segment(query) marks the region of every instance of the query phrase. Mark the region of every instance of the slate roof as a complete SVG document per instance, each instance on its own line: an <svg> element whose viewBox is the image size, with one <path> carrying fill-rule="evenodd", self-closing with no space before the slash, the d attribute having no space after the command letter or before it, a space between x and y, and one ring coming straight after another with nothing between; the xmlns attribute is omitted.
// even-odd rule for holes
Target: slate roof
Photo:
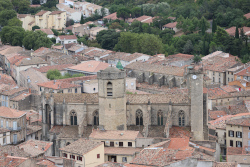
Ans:
<svg viewBox="0 0 250 167"><path fill-rule="evenodd" d="M99 142L91 140L88 140L86 139L81 138L79 139L78 140L63 148L60 148L61 151L83 155L89 152L102 145L103 145L103 149L104 148L104 144L103 142Z"/></svg>

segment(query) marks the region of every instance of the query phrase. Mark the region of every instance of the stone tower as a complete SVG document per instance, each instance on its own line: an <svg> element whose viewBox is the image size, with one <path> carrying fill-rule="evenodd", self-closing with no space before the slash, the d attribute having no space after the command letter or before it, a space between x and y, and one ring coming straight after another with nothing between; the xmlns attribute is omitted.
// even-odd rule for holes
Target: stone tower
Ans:
<svg viewBox="0 0 250 167"><path fill-rule="evenodd" d="M193 135L193 140L200 141L204 140L204 117L204 115L206 119L206 116L203 110L204 110L203 103L203 71L202 69L196 70L194 70L192 66L189 66L188 69L187 81L188 85L189 95L191 106L191 120L190 118L191 124L191 131Z"/></svg>
<svg viewBox="0 0 250 167"><path fill-rule="evenodd" d="M125 92L126 88L125 75L126 77L125 72L113 67L109 67L97 73L98 82L99 90L99 123L100 127L102 127L106 130L127 130L126 119L126 101Z"/></svg>

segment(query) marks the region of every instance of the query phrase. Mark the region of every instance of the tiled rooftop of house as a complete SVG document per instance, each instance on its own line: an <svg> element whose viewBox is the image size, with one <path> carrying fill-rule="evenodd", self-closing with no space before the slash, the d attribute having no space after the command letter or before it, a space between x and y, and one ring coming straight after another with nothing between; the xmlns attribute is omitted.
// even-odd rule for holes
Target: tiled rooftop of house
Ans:
<svg viewBox="0 0 250 167"><path fill-rule="evenodd" d="M31 93L24 92L24 93L19 94L19 95L14 97L9 100L12 101L17 101L15 102L22 100L23 100L27 97L31 95Z"/></svg>
<svg viewBox="0 0 250 167"><path fill-rule="evenodd" d="M45 82L37 84L38 86L43 87L44 87L56 90L64 89L73 88L81 87L81 85L72 84L67 82L62 82L57 80L53 80L51 81Z"/></svg>
<svg viewBox="0 0 250 167"><path fill-rule="evenodd" d="M90 58L99 57L111 54L113 51L107 50L96 48L97 49L93 49L89 51L84 53L84 55L90 57Z"/></svg>
<svg viewBox="0 0 250 167"><path fill-rule="evenodd" d="M249 113L250 111L250 100L245 100L244 103L246 107L246 108L248 111Z"/></svg>
<svg viewBox="0 0 250 167"><path fill-rule="evenodd" d="M235 119L226 121L226 124L232 125L243 126L250 126L250 118L238 118L240 119Z"/></svg>
<svg viewBox="0 0 250 167"><path fill-rule="evenodd" d="M25 58L15 63L16 66L23 66L36 65L47 64L47 62L43 59L39 57L32 57L28 58Z"/></svg>
<svg viewBox="0 0 250 167"><path fill-rule="evenodd" d="M40 48L34 51L33 54L33 55L37 56L41 56L52 51L49 49L51 48L41 47Z"/></svg>
<svg viewBox="0 0 250 167"><path fill-rule="evenodd" d="M37 140L36 140L31 139L27 141L18 145L19 148L24 149L24 151L31 155L32 157L36 157L40 155L45 153L53 144L52 142L49 142Z"/></svg>
<svg viewBox="0 0 250 167"><path fill-rule="evenodd" d="M50 15L54 15L63 13L65 11L54 11L50 13Z"/></svg>
<svg viewBox="0 0 250 167"><path fill-rule="evenodd" d="M124 164L123 163L119 163L107 161L108 162L105 162L101 164L96 166L97 167L124 167ZM129 163L129 165L130 165L130 164ZM126 167L127 167L127 166L126 165Z"/></svg>
<svg viewBox="0 0 250 167"><path fill-rule="evenodd" d="M190 127L184 127L172 126L169 131L169 137L172 138L190 138L191 136L191 131Z"/></svg>
<svg viewBox="0 0 250 167"><path fill-rule="evenodd" d="M12 88L8 90L2 92L1 94L4 95L8 96L13 95L20 92L27 92L28 94L28 88L22 87L15 87L13 88Z"/></svg>
<svg viewBox="0 0 250 167"><path fill-rule="evenodd" d="M234 27L231 27L225 30L230 36L235 36L236 29L235 25ZM244 27L246 26L242 27L243 28L243 32L246 33L246 32L250 32L250 27ZM239 34L241 32L241 28L238 28Z"/></svg>
<svg viewBox="0 0 250 167"><path fill-rule="evenodd" d="M53 31L50 29L37 29L34 31L41 31L47 34L48 35L54 35Z"/></svg>
<svg viewBox="0 0 250 167"><path fill-rule="evenodd" d="M4 157L4 159L3 164L1 164L1 166L3 165L4 167L10 167L23 166L22 164L27 160L29 159L27 158L21 157L7 156L8 157Z"/></svg>
<svg viewBox="0 0 250 167"><path fill-rule="evenodd" d="M214 162L214 167L237 167L238 163L236 162Z"/></svg>
<svg viewBox="0 0 250 167"><path fill-rule="evenodd" d="M11 118L18 118L26 114L26 112L17 110L16 109L12 109L7 107L1 106L0 109L0 117Z"/></svg>
<svg viewBox="0 0 250 167"><path fill-rule="evenodd" d="M50 11L42 11L44 10L41 11L34 15L37 16L41 16L46 13Z"/></svg>
<svg viewBox="0 0 250 167"><path fill-rule="evenodd" d="M247 19L250 19L250 13L248 13L244 15Z"/></svg>
<svg viewBox="0 0 250 167"><path fill-rule="evenodd" d="M150 64L146 62L136 61L138 62L134 62L126 66L125 68L128 69L143 71L146 71L156 73L171 75L178 76L183 76L184 74L184 68L171 66L162 66L161 64L161 66L153 64Z"/></svg>
<svg viewBox="0 0 250 167"><path fill-rule="evenodd" d="M23 50L23 48L19 46L8 46L10 47L5 47L0 51L0 55L3 55L15 53L19 52Z"/></svg>
<svg viewBox="0 0 250 167"><path fill-rule="evenodd" d="M115 140L134 140L139 137L143 137L142 136L139 131L117 131L119 130L115 131L109 130L104 131L100 130L93 130L93 131L89 137L91 139L102 139L106 140L104 139Z"/></svg>
<svg viewBox="0 0 250 167"><path fill-rule="evenodd" d="M117 18L117 12L113 13L102 18L105 19L107 19L110 20L108 19L113 20L120 19L122 18Z"/></svg>
<svg viewBox="0 0 250 167"><path fill-rule="evenodd" d="M222 89L227 92L229 93L236 92L238 91L232 86L230 85L224 85L226 86L221 86L221 90Z"/></svg>
<svg viewBox="0 0 250 167"><path fill-rule="evenodd" d="M46 160L41 160L41 161L36 163L36 165L40 166L51 167L57 167L54 162L50 161L45 159Z"/></svg>
<svg viewBox="0 0 250 167"><path fill-rule="evenodd" d="M4 74L0 74L0 84L3 84L16 86L16 83L11 76Z"/></svg>
<svg viewBox="0 0 250 167"><path fill-rule="evenodd" d="M170 28L175 28L177 26L177 22L172 22L174 23L169 23L163 26L163 27Z"/></svg>
<svg viewBox="0 0 250 167"><path fill-rule="evenodd" d="M97 61L86 61L88 62L84 62L75 66L67 68L69 70L77 71L81 71L95 73L101 70L103 70L110 66L108 63L101 62Z"/></svg>
<svg viewBox="0 0 250 167"><path fill-rule="evenodd" d="M102 145L103 145L103 149L104 148L104 144L103 142L99 142L91 140L88 140L86 139L81 138L79 139L78 140L74 142L69 145L59 149L62 151L64 151L77 154L83 155Z"/></svg>
<svg viewBox="0 0 250 167"><path fill-rule="evenodd" d="M29 154L27 153L23 150L19 148L18 147L18 146L11 145L7 145L3 146L0 145L0 156L5 154L6 152L6 154L18 157L29 157Z"/></svg>
<svg viewBox="0 0 250 167"><path fill-rule="evenodd" d="M226 111L221 110L223 111L216 111L210 110L208 111L210 120L215 120L216 119L227 115Z"/></svg>
<svg viewBox="0 0 250 167"><path fill-rule="evenodd" d="M57 37L61 40L65 40L63 39L67 40L76 39L78 38L74 35L60 35Z"/></svg>
<svg viewBox="0 0 250 167"><path fill-rule="evenodd" d="M45 66L38 68L33 68L36 70L42 73L46 73L50 70L55 70L56 69L60 71L62 71L66 68L73 66L75 65L71 64L62 64L60 65L55 65Z"/></svg>
<svg viewBox="0 0 250 167"><path fill-rule="evenodd" d="M78 64L79 62L79 60L78 60L74 57L70 55L63 55L59 57L55 57L51 59L51 65L52 63L57 65L68 64Z"/></svg>
<svg viewBox="0 0 250 167"><path fill-rule="evenodd" d="M250 66L242 70L235 74L235 75L240 76L250 76Z"/></svg>
<svg viewBox="0 0 250 167"><path fill-rule="evenodd" d="M27 135L31 135L30 134L38 132L38 131L42 130L42 127L38 125L27 125Z"/></svg>

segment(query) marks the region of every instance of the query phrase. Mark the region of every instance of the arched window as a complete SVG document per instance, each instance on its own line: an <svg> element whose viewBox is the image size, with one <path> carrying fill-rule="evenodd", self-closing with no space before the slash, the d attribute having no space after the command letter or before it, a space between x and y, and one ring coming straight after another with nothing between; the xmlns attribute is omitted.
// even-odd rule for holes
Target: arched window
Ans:
<svg viewBox="0 0 250 167"><path fill-rule="evenodd" d="M71 125L77 125L77 116L75 111L72 111L70 115L71 117Z"/></svg>
<svg viewBox="0 0 250 167"><path fill-rule="evenodd" d="M107 84L107 96L113 96L112 84L113 83L109 82Z"/></svg>
<svg viewBox="0 0 250 167"><path fill-rule="evenodd" d="M143 112L141 110L137 110L136 113L136 125L143 125Z"/></svg>
<svg viewBox="0 0 250 167"><path fill-rule="evenodd" d="M160 109L160 112L159 110L157 116L158 120L158 125L163 125L163 113Z"/></svg>
<svg viewBox="0 0 250 167"><path fill-rule="evenodd" d="M99 125L99 113L100 112L96 111L93 113L94 119L94 125Z"/></svg>
<svg viewBox="0 0 250 167"><path fill-rule="evenodd" d="M179 126L185 126L185 115L184 111L180 110L182 111L179 111Z"/></svg>

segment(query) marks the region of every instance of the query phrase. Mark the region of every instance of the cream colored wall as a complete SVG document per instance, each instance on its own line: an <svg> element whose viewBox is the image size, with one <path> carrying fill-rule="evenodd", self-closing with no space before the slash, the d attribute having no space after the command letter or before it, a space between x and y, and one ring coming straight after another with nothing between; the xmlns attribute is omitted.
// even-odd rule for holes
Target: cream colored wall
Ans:
<svg viewBox="0 0 250 167"><path fill-rule="evenodd" d="M242 136L243 141L242 144L243 146L250 146L250 145L248 145L248 140L250 143L250 137L249 139L250 136L248 135L250 132L249 127L243 127L242 130L243 131Z"/></svg>
<svg viewBox="0 0 250 167"><path fill-rule="evenodd" d="M82 156L82 161L77 160L77 156L79 156L79 154L69 153L67 153L67 159L71 158L70 157L70 155L75 155L76 165L78 167L94 167L105 162L104 159L105 161L104 152L104 144L102 143L101 145L95 148ZM97 154L100 154L100 158L97 158ZM62 151L62 154L60 155L63 155L63 153L66 153Z"/></svg>
<svg viewBox="0 0 250 167"><path fill-rule="evenodd" d="M227 155L227 162L235 162L239 163L248 164L250 163L250 155Z"/></svg>
<svg viewBox="0 0 250 167"><path fill-rule="evenodd" d="M48 15L52 12L49 11L45 13L41 16L35 16L35 24L41 28L42 29L44 29L48 27Z"/></svg>
<svg viewBox="0 0 250 167"><path fill-rule="evenodd" d="M6 136L4 136L3 136L3 132L1 135L0 133L0 145L4 145L9 144L10 144L10 132L6 132ZM4 144L3 142L3 138L5 137L6 139L6 143Z"/></svg>
<svg viewBox="0 0 250 167"><path fill-rule="evenodd" d="M136 90L136 78L126 78L126 89L135 90Z"/></svg>
<svg viewBox="0 0 250 167"><path fill-rule="evenodd" d="M35 17L33 16L28 16L30 15L26 16L25 18L19 18L20 21L22 21L22 29L23 27L26 31L27 30L31 31L32 29L32 27L28 24L31 23L33 21L35 21Z"/></svg>
<svg viewBox="0 0 250 167"><path fill-rule="evenodd" d="M83 83L83 91L87 93L97 93L98 91L98 83L97 82L92 84L88 84L88 82L84 82L86 83ZM94 89L95 87L95 91Z"/></svg>
<svg viewBox="0 0 250 167"><path fill-rule="evenodd" d="M63 28L65 28L66 22L66 12L62 12L64 13L53 15L47 15L49 16L48 19L48 24L47 28L51 29L55 29L60 30Z"/></svg>
<svg viewBox="0 0 250 167"><path fill-rule="evenodd" d="M132 142L132 147L136 148L134 147L136 147L135 142L136 141L130 140L115 140L117 139L111 140L97 139L92 139L92 140L101 142L104 141L105 143L105 146L109 146L110 144L109 145L110 142L114 142L114 147L119 147L119 142L123 142L123 147L128 147L128 142ZM106 142L107 140L108 142L107 144Z"/></svg>
<svg viewBox="0 0 250 167"><path fill-rule="evenodd" d="M236 131L238 131L242 132L242 126L238 126L232 125L233 126L229 125L226 125L226 138L227 142L226 140L227 147L230 147L230 140L233 140L233 147L236 147L236 141L241 141L242 143L243 139L242 138L238 138L236 135ZM234 131L234 137L229 137L229 134L228 134L230 130Z"/></svg>
<svg viewBox="0 0 250 167"><path fill-rule="evenodd" d="M109 160L109 156L116 156L116 159L117 163L126 163L122 161L123 157L127 157L127 163L129 163L133 160L135 156L131 155L109 155L105 154L105 162L109 161L113 161L110 159Z"/></svg>

